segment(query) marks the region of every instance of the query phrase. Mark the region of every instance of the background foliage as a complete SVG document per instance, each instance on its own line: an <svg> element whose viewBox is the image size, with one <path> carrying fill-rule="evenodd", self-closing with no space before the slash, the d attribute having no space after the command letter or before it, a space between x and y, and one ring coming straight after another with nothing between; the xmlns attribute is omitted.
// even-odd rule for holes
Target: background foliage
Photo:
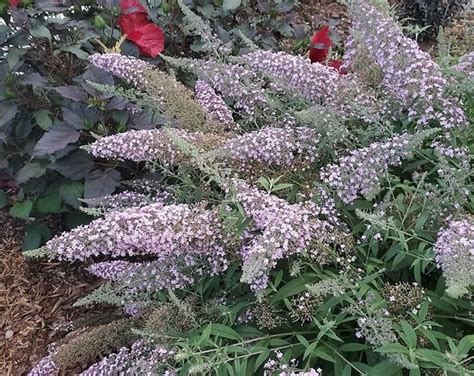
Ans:
<svg viewBox="0 0 474 376"><path fill-rule="evenodd" d="M117 1L105 0L98 1L82 1L51 3L40 1L34 3L22 2L18 9L3 7L6 24L0 26L0 36L4 55L0 63L0 110L2 117L0 124L0 178L4 189L1 193L0 203L6 204L6 190L12 187L17 194L10 213L15 217L30 221L23 249L32 249L50 238L52 229L58 231L57 225L64 222L70 228L88 219L76 211L81 197L89 198L111 193L119 186L120 180L137 174L136 168L96 162L79 147L92 141L97 137L133 129L151 128L161 122L148 111L140 111L125 99L97 92L87 81L111 85L115 82L112 76L86 64L89 54L103 50L97 39L110 48L121 38L117 23L120 12ZM302 37L303 27L291 22L295 1L234 1L192 1L192 7L210 22L224 41L229 41L238 29L266 47L276 47L281 37ZM167 40L166 53L170 55L195 54L201 53L200 41L195 42L188 37L181 10L175 1L149 1L149 18L164 29ZM127 40L122 47L122 53L138 56L138 48ZM51 215L65 220L51 222Z"/></svg>

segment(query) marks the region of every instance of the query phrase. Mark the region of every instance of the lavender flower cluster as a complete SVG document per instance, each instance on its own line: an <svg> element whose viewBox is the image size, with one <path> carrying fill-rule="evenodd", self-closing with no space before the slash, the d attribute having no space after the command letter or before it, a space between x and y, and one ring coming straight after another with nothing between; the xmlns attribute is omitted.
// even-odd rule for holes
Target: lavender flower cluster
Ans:
<svg viewBox="0 0 474 376"><path fill-rule="evenodd" d="M318 369L311 368L306 371L296 371L298 364L297 359L291 359L287 364L283 360L283 353L280 351L275 351L276 358L268 360L264 365L264 376L322 376L322 369L318 368Z"/></svg>
<svg viewBox="0 0 474 376"><path fill-rule="evenodd" d="M390 166L395 166L400 164L403 159L408 157L411 153L412 147L418 142L418 137L404 133L380 142L375 142L364 148L354 150L349 154L338 159L336 163L326 166L321 172L321 176L322 180L336 191L338 196L346 203L351 203L361 195L369 198L378 190L380 183L380 176L386 172Z"/></svg>
<svg viewBox="0 0 474 376"><path fill-rule="evenodd" d="M380 68L383 75L382 84L390 99L396 99L395 103L387 103L389 113L395 108L401 108L407 111L410 118L417 118L420 125L426 125L432 120L436 120L446 129L458 127L462 128L466 126L466 120L463 110L455 100L444 96L447 82L443 76L440 68L427 53L423 52L415 41L405 36L402 31L393 20L379 11L365 0L355 0L350 2L349 8L353 18L352 33L354 38L359 39L359 43L351 43L352 47L364 46L366 52ZM348 53L347 56L354 56L358 53Z"/></svg>
<svg viewBox="0 0 474 376"><path fill-rule="evenodd" d="M198 80L195 85L195 89L196 99L200 104L203 108L208 117L212 119L220 122L225 125L230 126L235 125L231 111L222 98L215 91L210 85L203 81Z"/></svg>
<svg viewBox="0 0 474 376"><path fill-rule="evenodd" d="M227 269L228 261L226 252L229 243L221 225L217 210L206 210L200 207L192 207L184 204L163 206L160 202L144 207L111 212L85 226L78 227L47 242L45 248L53 252L59 259L74 260L83 260L91 256L105 255L113 258L142 255L153 259L142 262L131 262L123 260L114 260L95 263L89 267L89 272L99 277L115 283L130 297L143 292L149 293L166 288L182 288L191 284L196 276L215 275Z"/></svg>
<svg viewBox="0 0 474 376"><path fill-rule="evenodd" d="M145 88L147 81L144 72L147 67L149 67L149 64L142 60L129 56L113 53L101 54L97 53L90 56L89 59L90 63L98 68L102 69L139 88Z"/></svg>
<svg viewBox="0 0 474 376"><path fill-rule="evenodd" d="M227 265L223 259L212 261L213 265L207 265L208 260L204 260L195 254L188 254L180 258L176 257L162 258L158 261L134 262L130 262L119 260L106 261L94 264L89 267L88 271L92 274L103 279L113 282L122 287L123 292L131 297L144 292L149 293L168 288L173 289L183 288L193 283L195 276L202 276L206 273L212 275L225 269ZM135 305L131 312L136 309L141 309ZM127 311L133 307L129 306Z"/></svg>
<svg viewBox="0 0 474 376"><path fill-rule="evenodd" d="M333 226L326 222L319 220L314 214L320 212L313 202L291 205L287 201L261 191L241 181L233 181L234 186L237 192L236 198L242 205L247 215L253 217L253 229L247 230L241 252L243 267L242 282L248 283L254 291L261 291L267 287L269 279L269 271L276 266L278 260L285 258L291 255L305 252L317 254L318 248L314 241L324 244L329 244L335 241Z"/></svg>
<svg viewBox="0 0 474 376"><path fill-rule="evenodd" d="M54 375L57 371L58 373L58 367L54 361L52 356L48 355L43 358L32 368L28 374L28 376L49 376Z"/></svg>
<svg viewBox="0 0 474 376"><path fill-rule="evenodd" d="M156 374L158 367L162 364L164 360L168 359L175 354L172 350L162 347L155 347L147 343L143 340L137 340L132 344L130 348L124 347L117 352L106 357L99 362L94 364L79 375L82 376L98 376L121 375L149 375ZM176 374L173 371L167 370L161 370L161 375L172 376Z"/></svg>
<svg viewBox="0 0 474 376"><path fill-rule="evenodd" d="M131 130L127 132L105 137L86 147L86 150L91 153L94 157L119 160L120 161L128 160L136 162L158 160L163 166L171 166L185 163L189 158L175 143L174 139L180 139L198 148L206 148L207 141L214 147L214 139L211 135L200 132L192 132L182 129L161 128L150 130Z"/></svg>
<svg viewBox="0 0 474 376"><path fill-rule="evenodd" d="M68 260L84 260L91 256L105 255L113 257L121 257L137 255L153 255L159 260L173 259L190 255L199 255L199 257L208 257L211 265L215 260L220 265L225 264L224 252L226 239L216 212L184 204L164 206L160 202L144 207L111 212L87 225L77 227L70 231L57 236L46 243L45 247L55 253L59 259Z"/></svg>
<svg viewBox="0 0 474 376"><path fill-rule="evenodd" d="M255 72L268 76L274 81L293 90L308 100L315 103L319 103L330 100L335 94L339 75L335 69L318 63L313 64L308 60L301 56L290 55L284 52L276 52L260 50L244 55L241 59Z"/></svg>
<svg viewBox="0 0 474 376"><path fill-rule="evenodd" d="M234 64L223 64L212 60L204 61L193 60L188 66L194 70L200 80L207 82L210 85L223 97L233 100L235 109L240 111L242 116L246 118L253 119L259 110L267 106L267 100L265 92L262 87L262 83L255 73L244 67Z"/></svg>
<svg viewBox="0 0 474 376"><path fill-rule="evenodd" d="M312 129L304 127L293 128L287 127L282 128L266 127L257 131L247 133L237 137L228 140L223 144L222 149L227 159L238 169L242 171L251 170L254 164L261 164L274 167L283 168L295 168L299 167L303 169L318 159L318 144L320 140L320 136Z"/></svg>
<svg viewBox="0 0 474 376"><path fill-rule="evenodd" d="M324 104L339 117L344 120L353 119L361 119L367 122L378 120L380 109L374 91L365 87L355 74L341 75L333 68L317 63L311 63L306 59L300 56L291 55L284 52L276 52L260 50L243 56L242 60L254 71L270 78L272 90L283 91L290 89L313 104Z"/></svg>
<svg viewBox="0 0 474 376"><path fill-rule="evenodd" d="M447 292L454 297L458 297L468 292L468 288L474 285L474 216L468 215L459 219L450 221L446 227L441 230L438 234L434 249L437 264L442 270L447 282L448 288Z"/></svg>
<svg viewBox="0 0 474 376"><path fill-rule="evenodd" d="M459 59L459 63L452 68L457 71L466 75L469 79L473 80L474 78L474 52L471 52L464 55Z"/></svg>
<svg viewBox="0 0 474 376"><path fill-rule="evenodd" d="M124 191L117 194L104 196L96 198L82 199L80 201L87 204L88 208L94 208L99 214L103 214L107 212L133 207L142 207L150 204L154 202L165 202L169 201L171 194L165 191L161 192L157 195L152 196L132 191Z"/></svg>
<svg viewBox="0 0 474 376"><path fill-rule="evenodd" d="M381 116L381 106L374 90L363 83L357 74L347 74L339 77L335 94L327 106L330 111L342 121L353 120L361 120L367 123L374 123L380 120Z"/></svg>

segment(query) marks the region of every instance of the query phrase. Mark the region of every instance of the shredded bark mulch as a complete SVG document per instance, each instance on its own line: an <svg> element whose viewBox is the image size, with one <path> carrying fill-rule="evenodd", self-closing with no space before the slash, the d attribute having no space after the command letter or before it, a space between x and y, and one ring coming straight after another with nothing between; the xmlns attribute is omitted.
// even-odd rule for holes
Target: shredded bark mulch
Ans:
<svg viewBox="0 0 474 376"><path fill-rule="evenodd" d="M42 262L25 260L21 253L21 241L23 234L23 226L10 218L5 210L0 210L0 375L5 376L13 375L17 376L26 374L39 359L46 355L48 345L61 335L58 325L63 325L73 321L84 315L84 310L72 307L73 303L88 292L98 286L98 282L84 272L75 265L53 262Z"/></svg>

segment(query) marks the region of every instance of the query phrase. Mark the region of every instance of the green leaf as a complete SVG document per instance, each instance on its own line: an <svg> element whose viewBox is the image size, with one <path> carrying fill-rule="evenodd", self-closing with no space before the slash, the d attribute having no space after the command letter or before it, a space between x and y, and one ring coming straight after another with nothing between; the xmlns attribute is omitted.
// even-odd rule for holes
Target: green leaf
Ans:
<svg viewBox="0 0 474 376"><path fill-rule="evenodd" d="M287 283L283 285L281 289L279 289L271 299L271 303L273 304L286 298L297 294L305 290L306 290L306 285L314 281L317 277L317 275L313 273L306 273L308 274L303 274L299 276Z"/></svg>
<svg viewBox="0 0 474 376"><path fill-rule="evenodd" d="M334 363L335 361L334 357L327 352L325 347L321 346L316 348L312 351L312 357L319 358L320 358L327 361L332 362Z"/></svg>
<svg viewBox="0 0 474 376"><path fill-rule="evenodd" d="M61 207L61 199L59 195L55 193L53 193L41 197L37 199L36 204L36 208L43 214L47 214L56 213L60 211Z"/></svg>
<svg viewBox="0 0 474 376"><path fill-rule="evenodd" d="M212 325L210 322L204 329L202 333L197 342L197 345L199 345L205 342L209 339L212 329Z"/></svg>
<svg viewBox="0 0 474 376"><path fill-rule="evenodd" d="M426 222L430 217L430 214L425 212L425 213L420 214L418 218L414 227L414 228L416 232L422 229Z"/></svg>
<svg viewBox="0 0 474 376"><path fill-rule="evenodd" d="M314 350L318 344L318 342L314 341L316 342L311 343L306 349L303 355L303 360L305 360L309 357L313 355Z"/></svg>
<svg viewBox="0 0 474 376"><path fill-rule="evenodd" d="M5 207L7 202L7 195L5 191L1 189L0 190L0 209Z"/></svg>
<svg viewBox="0 0 474 376"><path fill-rule="evenodd" d="M21 56L22 56L27 52L26 48L25 50L21 50L18 48L14 47L9 50L9 51L7 55L7 59L8 65L10 69L13 69L19 61Z"/></svg>
<svg viewBox="0 0 474 376"><path fill-rule="evenodd" d="M30 33L33 37L38 38L45 38L49 40L51 43L51 34L49 30L43 25L37 25L32 29L31 29Z"/></svg>
<svg viewBox="0 0 474 376"><path fill-rule="evenodd" d="M9 212L12 217L18 218L26 220L29 219L30 214L33 207L33 201L29 200L25 200L25 201L15 203L12 207L11 207Z"/></svg>
<svg viewBox="0 0 474 376"><path fill-rule="evenodd" d="M48 130L52 127L53 123L49 115L49 111L43 109L37 111L32 115L35 119L37 124L43 129L47 131Z"/></svg>
<svg viewBox="0 0 474 376"><path fill-rule="evenodd" d="M255 361L254 371L256 372L265 361L269 358L271 351L269 350L265 350L261 352L257 358L256 363Z"/></svg>
<svg viewBox="0 0 474 376"><path fill-rule="evenodd" d="M229 327L221 324L213 323L211 327L211 334L213 335L222 337L234 340L240 340L241 338L239 334L236 331Z"/></svg>
<svg viewBox="0 0 474 376"><path fill-rule="evenodd" d="M246 325L244 325L237 328L236 327L236 331L240 336L248 338L256 338L260 337L264 335L261 331L256 328Z"/></svg>
<svg viewBox="0 0 474 376"><path fill-rule="evenodd" d="M60 187L59 194L62 199L68 204L75 208L79 207L79 203L78 198L81 198L83 194L83 184L79 182L66 182Z"/></svg>
<svg viewBox="0 0 474 376"><path fill-rule="evenodd" d="M352 372L352 369L350 364L347 364L344 369L342 373L341 372L341 376L351 376Z"/></svg>
<svg viewBox="0 0 474 376"><path fill-rule="evenodd" d="M351 352L362 351L367 349L367 345L366 345L359 343L346 343L348 344L344 344L339 347L339 350L345 352Z"/></svg>
<svg viewBox="0 0 474 376"><path fill-rule="evenodd" d="M23 166L18 172L16 177L16 181L20 184L24 183L31 179L32 178L37 178L41 176L45 173L46 169L45 167L42 167L40 163L39 163L33 162L35 163L28 163Z"/></svg>
<svg viewBox="0 0 474 376"><path fill-rule="evenodd" d="M307 339L301 335L300 334L296 334L296 336L299 342L306 348L308 348L310 345Z"/></svg>
<svg viewBox="0 0 474 376"><path fill-rule="evenodd" d="M435 350L427 349L417 349L415 353L424 359L438 366L445 367L445 366L450 367L449 361L448 363L445 358L444 354Z"/></svg>
<svg viewBox="0 0 474 376"><path fill-rule="evenodd" d="M270 187L270 183L267 178L263 177L261 177L256 181L267 191L269 191Z"/></svg>
<svg viewBox="0 0 474 376"><path fill-rule="evenodd" d="M401 323L402 329L405 335L405 339L407 344L409 348L414 349L416 348L417 342L417 337L415 332L411 325L405 320L402 320Z"/></svg>
<svg viewBox="0 0 474 376"><path fill-rule="evenodd" d="M223 2L222 9L225 11L233 10L238 8L241 4L241 0L224 0Z"/></svg>
<svg viewBox="0 0 474 376"><path fill-rule="evenodd" d="M385 345L384 345L379 348L375 349L376 352L385 353L401 353L408 354L409 350L400 344L398 343L390 343Z"/></svg>
<svg viewBox="0 0 474 376"><path fill-rule="evenodd" d="M36 222L28 225L25 229L25 237L22 246L22 250L26 251L39 248L43 240L44 241L48 241L51 237L51 231L45 223Z"/></svg>
<svg viewBox="0 0 474 376"><path fill-rule="evenodd" d="M388 360L384 360L376 365L368 371L368 376L378 376L382 375L387 376L393 375L397 373L398 369L392 362Z"/></svg>
<svg viewBox="0 0 474 376"><path fill-rule="evenodd" d="M457 347L457 353L460 355L465 355L469 353L470 351L474 346L474 335L467 335L460 340Z"/></svg>
<svg viewBox="0 0 474 376"><path fill-rule="evenodd" d="M409 374L409 376L421 376L421 372L419 368L413 368L415 369L410 369Z"/></svg>
<svg viewBox="0 0 474 376"><path fill-rule="evenodd" d="M287 188L292 188L293 186L293 184L287 183L280 183L273 187L272 192L274 192L286 189Z"/></svg>

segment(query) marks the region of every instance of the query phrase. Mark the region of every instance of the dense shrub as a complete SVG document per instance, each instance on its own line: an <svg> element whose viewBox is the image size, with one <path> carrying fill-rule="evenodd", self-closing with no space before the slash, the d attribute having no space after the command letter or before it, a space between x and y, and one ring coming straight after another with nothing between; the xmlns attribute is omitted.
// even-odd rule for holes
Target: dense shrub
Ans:
<svg viewBox="0 0 474 376"><path fill-rule="evenodd" d="M156 57L163 47L163 35L160 25L166 33L168 55L192 54L197 56L206 51L204 40L190 38L190 34L203 24L200 19L187 17L181 10L185 3L172 1L150 1L144 6L132 1L96 1L81 0L62 4L45 2L11 2L0 9L6 22L0 26L0 36L3 47L3 57L0 63L0 109L2 116L0 123L0 188L11 189L18 194L11 210L11 215L29 221L23 249L32 249L49 239L60 221L50 221L52 215L65 220L69 229L88 220L77 211L80 197L90 198L112 193L120 185L120 181L141 174L141 167L120 166L104 161L96 163L90 155L79 149L80 145L88 144L96 138L130 129L148 129L164 122L149 110L143 110L123 97L100 93L91 86L90 82L113 85L114 77L87 64L89 54L103 51L104 45L111 48L120 40L121 33L127 33L127 39L121 46L122 52L134 56ZM294 36L296 24L289 24L294 5L292 1L269 1L253 2L227 1L222 4L204 1L190 4L210 21L230 48L238 49L238 44L232 44L232 38L239 30L264 45L276 47L281 36ZM185 104L174 102L181 98L181 92L169 92L179 97L170 98L171 107ZM0 190L0 207L5 205L5 190ZM190 122L195 114L190 110ZM143 26L147 36L143 37Z"/></svg>
<svg viewBox="0 0 474 376"><path fill-rule="evenodd" d="M472 101L466 100L472 91L472 55L464 56L456 66L441 68L382 11L365 0L351 0L348 5L353 22L345 53L344 71L282 52L263 51L241 35L250 50L237 56L203 23L181 4L207 55L202 59L163 57L169 68L185 72L185 83L148 62L117 53L91 55L89 61L101 74L112 74L123 82L116 87L108 83L91 85L98 95L119 94L162 116L164 127L105 135L83 149L103 163L110 159L118 166L140 164L160 178L129 181L127 192L87 201L86 212L100 216L89 224L61 234L27 255L88 263L88 270L106 282L77 305L108 304L119 306L134 319L114 323L123 329L96 349L88 337L115 327L113 323L68 335L32 370L31 375L50 374L63 367L68 354L80 353L80 359L97 360L83 375L101 374L336 375L470 374L473 370L472 304L474 231L472 197Z"/></svg>
<svg viewBox="0 0 474 376"><path fill-rule="evenodd" d="M410 18L420 26L430 26L429 33L431 34L435 34L439 31L440 27L446 26L453 22L457 18L461 16L471 5L471 0L403 0L398 1L402 15Z"/></svg>

